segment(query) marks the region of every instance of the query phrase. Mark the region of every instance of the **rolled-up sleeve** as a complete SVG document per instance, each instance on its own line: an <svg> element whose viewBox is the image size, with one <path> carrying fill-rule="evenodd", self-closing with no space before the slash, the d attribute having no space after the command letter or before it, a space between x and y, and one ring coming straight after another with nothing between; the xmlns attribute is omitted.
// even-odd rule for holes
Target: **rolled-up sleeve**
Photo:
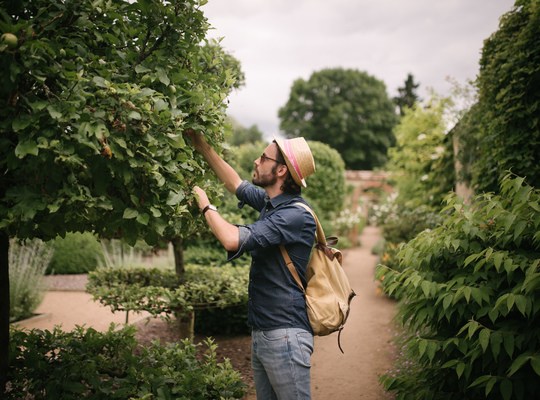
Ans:
<svg viewBox="0 0 540 400"><path fill-rule="evenodd" d="M238 225L239 231L239 246L237 250L235 251L229 251L228 254L227 261L231 261L241 256L245 251L245 245L251 235L251 232L248 227L247 227L243 225Z"/></svg>
<svg viewBox="0 0 540 400"><path fill-rule="evenodd" d="M236 191L236 196L239 200L238 207L241 208L246 204L259 211L264 207L266 200L266 196L265 191L244 180L238 187Z"/></svg>

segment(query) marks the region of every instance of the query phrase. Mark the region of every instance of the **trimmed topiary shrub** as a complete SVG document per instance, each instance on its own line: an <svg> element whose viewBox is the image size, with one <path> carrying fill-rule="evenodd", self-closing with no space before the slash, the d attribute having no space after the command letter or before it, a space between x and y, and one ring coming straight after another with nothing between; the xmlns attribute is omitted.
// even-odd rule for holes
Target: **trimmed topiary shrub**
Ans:
<svg viewBox="0 0 540 400"><path fill-rule="evenodd" d="M90 273L87 289L96 300L115 311L146 311L157 317L162 313L169 314L184 315L196 310L217 308L219 309L247 303L247 295L249 275L249 268L228 266L218 267L207 267L191 265L186 265L185 280L180 281L174 270L134 268L99 269Z"/></svg>
<svg viewBox="0 0 540 400"><path fill-rule="evenodd" d="M64 332L57 328L52 331L12 331L10 346L10 367L8 371L5 399L18 400L22 398L45 399L90 399L94 400L111 399L186 399L195 400L218 399L241 399L246 392L240 373L234 370L228 360L218 364L216 354L217 347L210 339L205 342L205 350L187 340L177 344L161 345L156 341L148 347L139 347L135 338L135 328L129 327L117 331L112 325L106 333L80 327L71 332Z"/></svg>
<svg viewBox="0 0 540 400"><path fill-rule="evenodd" d="M103 251L101 245L96 237L91 233L69 233L63 238L58 238L51 242L54 252L52 259L47 269L47 274L80 274L87 273L96 269L98 265L104 263Z"/></svg>
<svg viewBox="0 0 540 400"><path fill-rule="evenodd" d="M334 149L328 145L321 142L313 141L307 141L312 152L315 161L316 169L315 173L307 179L307 188L303 189L303 194L313 208L321 221L331 221L343 208L346 194L345 175L345 164L339 153ZM333 232L326 232L330 234Z"/></svg>
<svg viewBox="0 0 540 400"><path fill-rule="evenodd" d="M384 291L402 299L399 306L399 320L405 330L401 365L406 367L386 374L382 380L386 389L397 393L397 399L457 399L526 399L537 398L540 391L540 191L524 184L524 179L508 176L500 183L500 195L487 194L477 197L469 207L450 197L445 212L450 214L441 226L431 231L424 231L402 248L398 255L401 271L382 266L377 267L377 278L384 278Z"/></svg>

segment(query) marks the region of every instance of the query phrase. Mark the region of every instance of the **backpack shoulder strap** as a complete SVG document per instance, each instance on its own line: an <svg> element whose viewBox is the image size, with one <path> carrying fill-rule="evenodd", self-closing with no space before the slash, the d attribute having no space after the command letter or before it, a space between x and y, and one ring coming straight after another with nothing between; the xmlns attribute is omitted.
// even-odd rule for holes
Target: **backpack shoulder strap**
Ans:
<svg viewBox="0 0 540 400"><path fill-rule="evenodd" d="M281 253L290 272L297 284L304 293L305 293L305 289L302 284L300 278L296 269L287 251L283 245L279 245Z"/></svg>
<svg viewBox="0 0 540 400"><path fill-rule="evenodd" d="M327 243L323 228L318 219L318 218L314 212L309 206L304 203L298 202L297 202L293 204L298 205L310 212L314 219L316 224L316 242L325 246L327 245Z"/></svg>

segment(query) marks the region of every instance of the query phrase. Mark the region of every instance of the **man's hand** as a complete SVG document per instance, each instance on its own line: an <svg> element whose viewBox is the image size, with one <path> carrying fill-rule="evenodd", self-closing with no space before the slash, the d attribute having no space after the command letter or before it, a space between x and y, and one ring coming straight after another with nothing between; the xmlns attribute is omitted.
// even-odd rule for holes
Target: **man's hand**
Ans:
<svg viewBox="0 0 540 400"><path fill-rule="evenodd" d="M195 149L200 152L207 143L205 139L203 134L197 132L190 128L184 131L183 134L188 137L191 141Z"/></svg>
<svg viewBox="0 0 540 400"><path fill-rule="evenodd" d="M193 187L193 192L196 196L198 204L200 210L204 209L210 202L205 191L198 186Z"/></svg>
<svg viewBox="0 0 540 400"><path fill-rule="evenodd" d="M202 155L211 168L218 177L220 181L224 183L226 188L229 192L234 194L239 185L243 182L238 174L214 149L206 140L203 134L197 132L192 129L188 129L183 132L185 136L189 137L195 150Z"/></svg>

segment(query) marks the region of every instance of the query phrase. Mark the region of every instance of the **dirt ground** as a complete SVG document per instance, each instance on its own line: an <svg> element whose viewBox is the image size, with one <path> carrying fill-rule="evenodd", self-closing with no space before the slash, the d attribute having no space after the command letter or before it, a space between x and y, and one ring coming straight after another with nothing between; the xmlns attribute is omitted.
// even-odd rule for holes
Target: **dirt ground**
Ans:
<svg viewBox="0 0 540 400"><path fill-rule="evenodd" d="M392 320L395 314L395 303L381 295L374 279L374 269L378 258L370 253L380 236L376 227L366 227L360 238L362 246L344 251L344 268L357 295L353 300L350 317L341 335L341 344L345 353L338 351L337 334L315 338L315 349L312 359L312 400L338 399L343 400L382 400L393 398L383 390L378 381L379 376L391 368L394 351L393 344L394 332ZM49 290L37 311L38 317L20 322L19 326L25 328L51 329L56 325L61 325L64 330L70 330L77 325L91 326L98 330L106 330L111 322L121 324L125 322L125 313L112 314L108 309L92 301L91 296L84 292L85 276L67 277L61 282L51 277L49 281ZM255 399L250 363L250 336L214 337L218 347L218 356L229 358L232 364L242 375L250 390L245 400ZM142 343L160 339L161 343L179 340L166 322L159 319L148 319L146 314L130 315L129 322L137 326L137 338ZM195 341L202 341L203 337L196 337Z"/></svg>

